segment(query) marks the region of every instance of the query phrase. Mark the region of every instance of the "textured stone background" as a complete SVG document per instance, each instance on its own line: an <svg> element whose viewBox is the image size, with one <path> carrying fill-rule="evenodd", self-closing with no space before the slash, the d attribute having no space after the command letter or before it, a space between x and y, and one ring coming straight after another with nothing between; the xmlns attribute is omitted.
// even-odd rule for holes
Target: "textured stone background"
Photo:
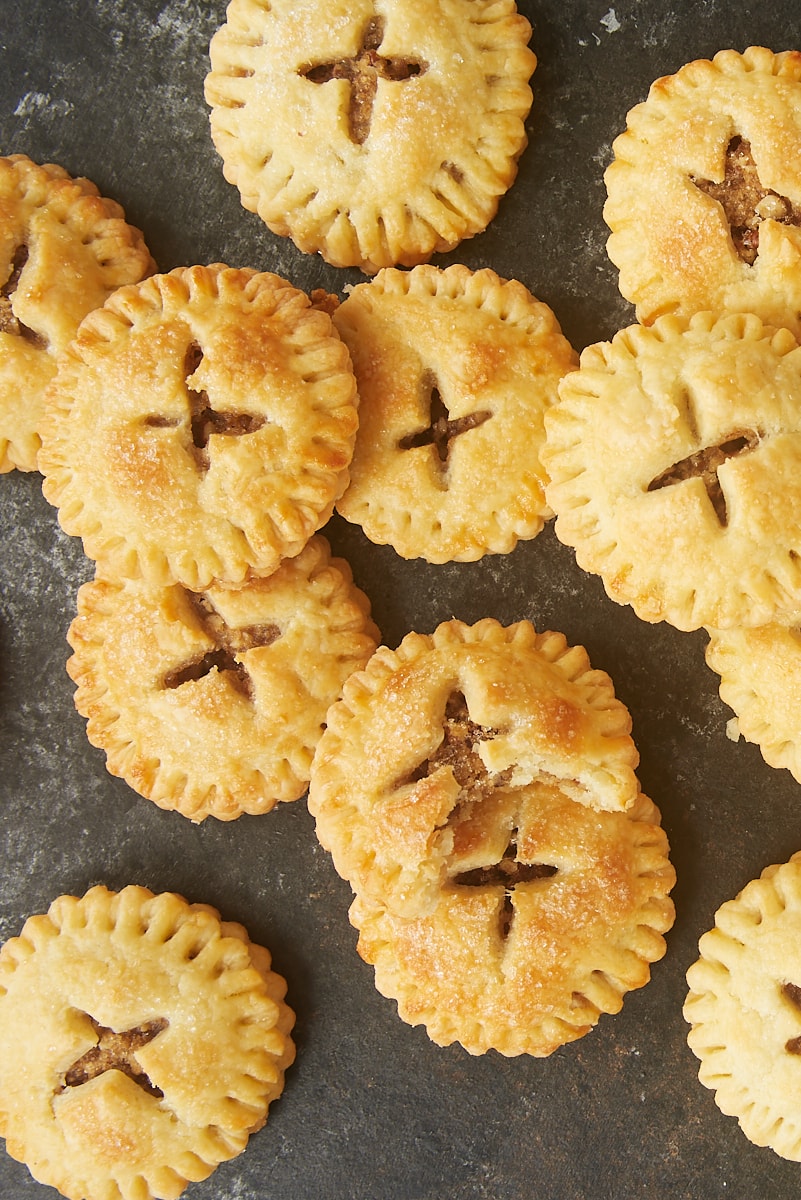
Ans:
<svg viewBox="0 0 801 1200"><path fill-rule="evenodd" d="M750 1145L698 1082L681 1012L687 967L718 906L770 863L801 849L801 792L789 775L766 767L755 747L725 739L728 712L703 661L704 637L646 625L606 599L598 580L583 575L549 529L508 556L457 567L407 563L334 518L327 532L336 550L349 558L388 645L412 629L428 632L443 618L527 619L586 645L594 665L608 670L633 715L643 787L661 807L678 872L677 921L651 982L587 1037L544 1060L472 1058L460 1048L438 1049L376 993L346 917L350 894L317 844L303 800L261 818L196 826L143 800L105 771L103 756L88 744L64 667L76 588L92 571L78 543L63 536L33 474L0 478L0 940L61 893L136 882L212 903L272 949L297 1014L298 1057L282 1097L244 1154L187 1193L200 1200L601 1200L796 1197L799 1168ZM142 228L160 268L220 260L274 270L305 289L322 286L339 293L360 274L334 270L269 233L225 182L210 138L202 88L209 38L224 18L223 2L193 0L0 0L0 153L25 152L91 178ZM516 181L489 230L448 257L519 278L554 309L578 349L632 321L604 252L602 173L628 109L644 97L653 79L726 46L801 47L798 0L779 0L751 11L720 0L523 0L538 58L528 147ZM23 1167L0 1154L0 1200L24 1200L45 1194Z"/></svg>

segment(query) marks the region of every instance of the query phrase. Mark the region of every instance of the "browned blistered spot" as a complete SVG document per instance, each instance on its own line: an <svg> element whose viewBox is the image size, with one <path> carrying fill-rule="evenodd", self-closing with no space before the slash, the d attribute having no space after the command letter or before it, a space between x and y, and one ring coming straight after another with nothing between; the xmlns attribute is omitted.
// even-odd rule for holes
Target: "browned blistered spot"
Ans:
<svg viewBox="0 0 801 1200"><path fill-rule="evenodd" d="M759 251L759 230L763 220L770 219L786 224L801 226L801 207L796 206L788 199L762 185L749 141L738 135L731 139L726 150L724 179L718 183L691 176L692 182L701 190L721 204L730 229L730 233L736 252L743 262L753 266Z"/></svg>
<svg viewBox="0 0 801 1200"><path fill-rule="evenodd" d="M384 31L384 19L374 15L367 23L360 47L355 56L322 63L306 67L298 72L313 83L322 84L334 79L345 79L350 85L350 99L348 117L350 138L360 146L366 141L370 131L373 107L379 80L402 81L424 73L428 65L421 60L407 57L384 58L379 53Z"/></svg>
<svg viewBox="0 0 801 1200"><path fill-rule="evenodd" d="M97 1044L78 1059L65 1073L59 1091L79 1086L110 1070L118 1070L125 1074L151 1095L160 1098L163 1094L151 1081L135 1060L135 1052L146 1045L168 1026L168 1020L159 1018L122 1032L117 1032L100 1024L92 1019L92 1024L98 1039Z"/></svg>
<svg viewBox="0 0 801 1200"><path fill-rule="evenodd" d="M252 684L241 656L248 650L272 644L280 635L280 629L274 624L255 625L239 628L229 627L206 596L198 593L185 592L196 621L201 629L214 644L214 648L200 656L167 672L162 681L162 686L167 689L175 689L188 682L202 679L213 671L228 672L233 685L247 697L252 699Z"/></svg>
<svg viewBox="0 0 801 1200"><path fill-rule="evenodd" d="M691 478L701 478L721 526L726 527L728 518L725 500L718 476L718 468L728 460L754 450L760 442L760 436L757 431L746 429L733 432L714 445L702 449L669 467L649 483L647 491L653 491L670 486Z"/></svg>

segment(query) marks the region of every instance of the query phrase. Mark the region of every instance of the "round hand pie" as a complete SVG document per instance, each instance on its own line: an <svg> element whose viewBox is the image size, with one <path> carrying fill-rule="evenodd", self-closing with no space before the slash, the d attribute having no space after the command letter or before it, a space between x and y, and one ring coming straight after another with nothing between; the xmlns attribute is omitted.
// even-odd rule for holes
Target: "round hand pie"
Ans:
<svg viewBox="0 0 801 1200"><path fill-rule="evenodd" d="M85 178L72 179L62 167L52 164L38 165L22 154L0 157L0 471L36 470L44 392L56 369L56 360L74 335L83 316L103 303L116 287L137 282L156 268L139 232L125 221L123 209L114 201L100 196L97 186Z"/></svg>
<svg viewBox="0 0 801 1200"><path fill-rule="evenodd" d="M117 576L142 576L155 583L179 582L195 589L271 573L283 558L298 553L315 530L325 523L345 485L357 423L357 395L349 356L326 313L312 305L306 295L276 275L217 266L182 268L117 291L104 306L87 317L62 360L50 391L39 460L45 497L57 507L64 531L82 537L86 553Z"/></svg>
<svg viewBox="0 0 801 1200"><path fill-rule="evenodd" d="M206 1179L219 1163L244 1150L250 1135L265 1124L269 1104L280 1095L295 1048L289 1035L295 1017L284 1002L285 980L272 971L269 951L252 943L242 926L221 920L215 909L167 892L156 896L145 887L129 886L116 893L96 885L81 898L60 896L45 914L28 918L19 936L8 939L0 952L0 1132L12 1157L26 1163L34 1178L75 1199L118 1196L125 1200L176 1200L188 1182Z"/></svg>
<svg viewBox="0 0 801 1200"><path fill-rule="evenodd" d="M359 266L368 273L393 264L414 265L485 229L515 177L518 157L526 143L525 120L533 100L528 82L537 60L526 44L532 29L511 0L389 0L376 7L372 0L232 0L227 9L227 21L211 40L206 96L211 109L211 135L222 158L225 177L238 187L244 207L257 213L275 234L291 237L302 251L319 252L335 266Z"/></svg>

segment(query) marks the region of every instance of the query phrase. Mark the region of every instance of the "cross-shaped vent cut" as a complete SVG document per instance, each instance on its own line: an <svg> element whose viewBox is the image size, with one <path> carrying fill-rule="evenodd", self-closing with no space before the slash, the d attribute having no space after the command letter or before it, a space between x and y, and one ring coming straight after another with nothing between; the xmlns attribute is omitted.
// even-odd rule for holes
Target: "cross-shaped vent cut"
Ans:
<svg viewBox="0 0 801 1200"><path fill-rule="evenodd" d="M759 253L760 226L766 218L790 225L801 226L801 207L775 191L764 187L760 179L750 142L738 134L730 140L726 149L723 181L717 182L691 176L691 180L699 189L721 204L728 224L733 244L740 259L749 265L753 265Z"/></svg>
<svg viewBox="0 0 801 1200"><path fill-rule="evenodd" d="M156 1019L122 1032L117 1032L101 1025L90 1017L98 1042L77 1060L65 1073L59 1091L77 1087L110 1070L119 1070L150 1094L160 1099L164 1093L152 1083L135 1059L136 1052L150 1042L169 1026L167 1019Z"/></svg>
<svg viewBox="0 0 801 1200"><path fill-rule="evenodd" d="M0 290L0 332L19 337L37 346L46 346L46 339L19 320L13 309L12 298L17 288L24 266L28 260L29 254L27 245L23 244L16 248L12 256L10 276Z"/></svg>
<svg viewBox="0 0 801 1200"><path fill-rule="evenodd" d="M399 450L408 450L429 446L433 447L435 454L435 462L439 469L444 471L447 466L452 442L461 435L481 425L493 415L489 410L477 410L458 418L452 418L443 400L433 373L428 372L423 380L424 385L430 392L430 402L429 423L425 428L403 436L398 443Z"/></svg>
<svg viewBox="0 0 801 1200"><path fill-rule="evenodd" d="M451 877L455 885L463 887L502 887L504 891L504 900L500 915L500 940L506 940L510 933L514 917L514 907L513 892L518 885L554 876L559 868L549 864L520 862L517 857L517 830L514 830L509 844L502 858L497 863L460 872Z"/></svg>
<svg viewBox="0 0 801 1200"><path fill-rule="evenodd" d="M678 484L692 478L699 478L703 483L720 525L724 528L728 522L727 505L718 475L718 469L728 460L753 451L760 442L760 434L752 429L733 432L713 445L704 448L672 465L650 482L647 489L650 492Z"/></svg>
<svg viewBox="0 0 801 1200"><path fill-rule="evenodd" d="M801 1014L801 987L790 982L781 985L781 995ZM785 1045L785 1050L789 1053L796 1055L801 1055L801 1035L788 1040Z"/></svg>
<svg viewBox="0 0 801 1200"><path fill-rule="evenodd" d="M214 647L199 657L172 669L163 678L163 688L176 689L189 682L203 678L213 671L228 672L235 687L251 700L253 695L252 684L244 663L241 659L246 651L261 646L270 646L280 635L280 629L274 624L260 624L239 628L229 627L205 595L185 592L197 623L209 639L214 643Z"/></svg>
<svg viewBox="0 0 801 1200"><path fill-rule="evenodd" d="M324 84L335 79L344 79L350 84L350 97L348 115L349 134L354 144L365 144L370 132L373 107L378 88L378 80L403 81L422 74L427 70L427 64L421 60L406 56L382 57L379 52L384 34L384 20L376 14L367 23L359 50L353 57L347 57L309 66L298 72L315 84Z"/></svg>

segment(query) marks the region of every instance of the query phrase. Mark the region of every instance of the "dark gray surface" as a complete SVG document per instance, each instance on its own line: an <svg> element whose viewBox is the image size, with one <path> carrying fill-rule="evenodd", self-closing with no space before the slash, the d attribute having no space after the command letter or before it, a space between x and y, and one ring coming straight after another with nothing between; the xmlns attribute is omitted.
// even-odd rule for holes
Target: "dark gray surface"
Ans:
<svg viewBox="0 0 801 1200"><path fill-rule="evenodd" d="M647 625L607 600L597 579L583 575L550 529L512 554L460 567L407 563L335 518L327 530L335 549L349 558L389 646L413 629L429 633L442 618L529 620L587 646L594 665L608 670L633 715L643 788L660 804L678 872L676 924L650 983L585 1038L545 1059L470 1058L460 1047L437 1048L376 992L346 917L350 894L317 844L304 800L259 818L194 826L176 814L162 812L106 773L102 754L89 746L64 667L76 588L92 572L78 542L63 536L34 476L13 473L0 478L0 828L1 841L0 940L17 933L24 919L63 892L81 893L95 881L117 888L133 881L211 903L271 948L297 1014L298 1059L266 1125L241 1156L186 1192L197 1200L627 1200L633 1198L781 1200L799 1195L801 1168L751 1145L698 1082L683 1020L684 974L717 907L760 871L801 848L801 790L788 774L767 768L755 747L725 739L726 710L703 660L704 637ZM224 18L224 4L203 0L0 0L0 153L24 152L91 178L142 228L161 269L211 260L275 270L299 286L340 292L359 272L336 271L270 234L225 182L210 138L202 88L209 38ZM445 258L517 277L553 307L577 349L632 321L604 252L602 173L627 111L657 77L726 46L801 47L798 0L779 0L753 10L721 0L704 2L531 0L519 4L534 26L535 98L520 174L489 230ZM47 1194L15 1161L0 1153L0 1200L25 1200Z"/></svg>

